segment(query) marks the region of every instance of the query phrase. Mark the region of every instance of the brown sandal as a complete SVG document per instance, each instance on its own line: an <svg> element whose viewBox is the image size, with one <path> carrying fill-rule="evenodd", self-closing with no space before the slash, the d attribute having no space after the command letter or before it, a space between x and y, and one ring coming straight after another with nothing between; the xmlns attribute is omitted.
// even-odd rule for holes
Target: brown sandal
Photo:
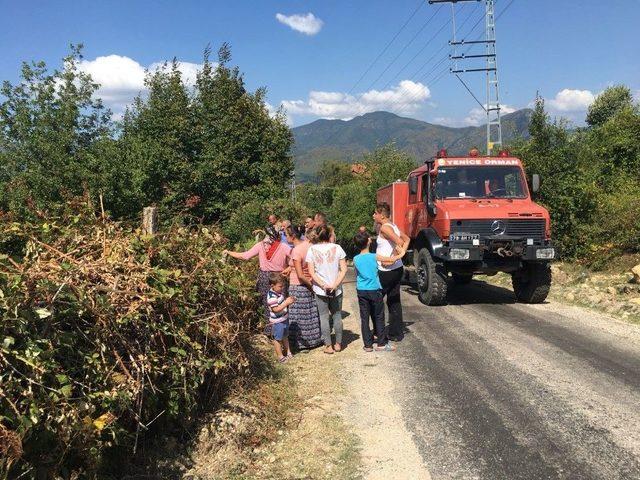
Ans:
<svg viewBox="0 0 640 480"><path fill-rule="evenodd" d="M328 354L333 354L334 352L333 348L330 346L326 346L323 352L323 353Z"/></svg>

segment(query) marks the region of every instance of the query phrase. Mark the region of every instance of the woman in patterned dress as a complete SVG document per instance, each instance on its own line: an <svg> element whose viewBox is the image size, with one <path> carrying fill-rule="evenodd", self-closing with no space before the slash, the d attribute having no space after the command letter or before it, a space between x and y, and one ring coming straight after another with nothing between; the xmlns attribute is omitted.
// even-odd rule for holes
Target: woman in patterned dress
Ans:
<svg viewBox="0 0 640 480"><path fill-rule="evenodd" d="M309 273L305 259L310 246L310 242L301 239L304 233L304 227L290 225L286 229L287 242L294 245L289 258L290 275L289 280L289 294L297 299L289 308L289 315L290 329L289 340L297 350L314 348L322 344L318 311Z"/></svg>

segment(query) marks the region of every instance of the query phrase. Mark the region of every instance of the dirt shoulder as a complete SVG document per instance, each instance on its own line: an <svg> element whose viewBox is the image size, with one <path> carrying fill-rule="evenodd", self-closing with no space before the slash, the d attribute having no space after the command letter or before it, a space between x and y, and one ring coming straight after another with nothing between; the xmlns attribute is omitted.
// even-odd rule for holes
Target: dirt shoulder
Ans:
<svg viewBox="0 0 640 480"><path fill-rule="evenodd" d="M270 386L249 394L253 398L238 400L244 407L233 406L234 402L203 427L190 453L190 466L182 478L201 479L337 479L430 479L429 473L425 467L401 416L400 407L393 395L394 353L366 353L362 348L354 284L347 284L345 288L344 315L344 351L331 355L324 354L321 349L298 354L290 362L276 369L279 373ZM264 422L259 431L268 432L266 438L252 447L249 423ZM261 403L263 408L275 408L276 426L255 406Z"/></svg>
<svg viewBox="0 0 640 480"><path fill-rule="evenodd" d="M343 418L360 440L361 452L361 470L365 479L431 479L402 416L398 396L394 394L396 376L400 374L395 352L363 352L362 343L358 334L343 352L331 359L339 363L338 368L339 378L347 393L339 401L340 411ZM360 332L356 293L353 284L347 284L345 290L345 301L342 309L351 314L344 320L345 330L351 332Z"/></svg>
<svg viewBox="0 0 640 480"><path fill-rule="evenodd" d="M614 317L634 323L640 323L640 284L630 269L621 269L617 271L593 272L575 264L559 262L552 264L552 287L548 298L557 302L589 308L601 313L605 313ZM478 279L511 289L511 277L506 274L498 274L492 277L479 276Z"/></svg>

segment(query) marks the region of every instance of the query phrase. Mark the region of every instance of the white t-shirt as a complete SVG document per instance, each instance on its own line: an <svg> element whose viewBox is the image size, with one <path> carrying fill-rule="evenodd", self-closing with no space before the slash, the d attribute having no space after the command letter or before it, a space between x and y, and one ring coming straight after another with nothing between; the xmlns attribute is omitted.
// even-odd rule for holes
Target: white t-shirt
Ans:
<svg viewBox="0 0 640 480"><path fill-rule="evenodd" d="M322 279L325 284L332 284L337 280L339 273L339 265L341 260L346 258L346 254L340 245L329 243L315 244L310 246L305 259L307 263L313 264L316 275ZM326 291L313 281L313 290L317 295L326 296ZM335 292L336 296L342 294L342 286L339 286Z"/></svg>
<svg viewBox="0 0 640 480"><path fill-rule="evenodd" d="M377 245L376 254L385 257L390 257L394 255L394 251L396 247L396 244L385 238L379 233L376 241ZM397 260L391 265L385 265L383 266L381 262L378 262L378 269L381 271L389 271L397 269L403 266L402 260ZM399 229L395 224L389 222L381 226L381 230L386 225L390 226L398 237L400 237L401 233Z"/></svg>

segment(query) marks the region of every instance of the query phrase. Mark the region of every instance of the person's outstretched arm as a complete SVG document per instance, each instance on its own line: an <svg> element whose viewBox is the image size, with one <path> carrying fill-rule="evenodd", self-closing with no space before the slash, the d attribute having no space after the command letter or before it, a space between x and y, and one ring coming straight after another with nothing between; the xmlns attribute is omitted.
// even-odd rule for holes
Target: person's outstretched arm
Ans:
<svg viewBox="0 0 640 480"><path fill-rule="evenodd" d="M236 259L243 260L248 260L258 255L261 247L261 242L257 242L252 248L247 251L241 252L236 252L227 250L223 250L222 255L226 254Z"/></svg>

